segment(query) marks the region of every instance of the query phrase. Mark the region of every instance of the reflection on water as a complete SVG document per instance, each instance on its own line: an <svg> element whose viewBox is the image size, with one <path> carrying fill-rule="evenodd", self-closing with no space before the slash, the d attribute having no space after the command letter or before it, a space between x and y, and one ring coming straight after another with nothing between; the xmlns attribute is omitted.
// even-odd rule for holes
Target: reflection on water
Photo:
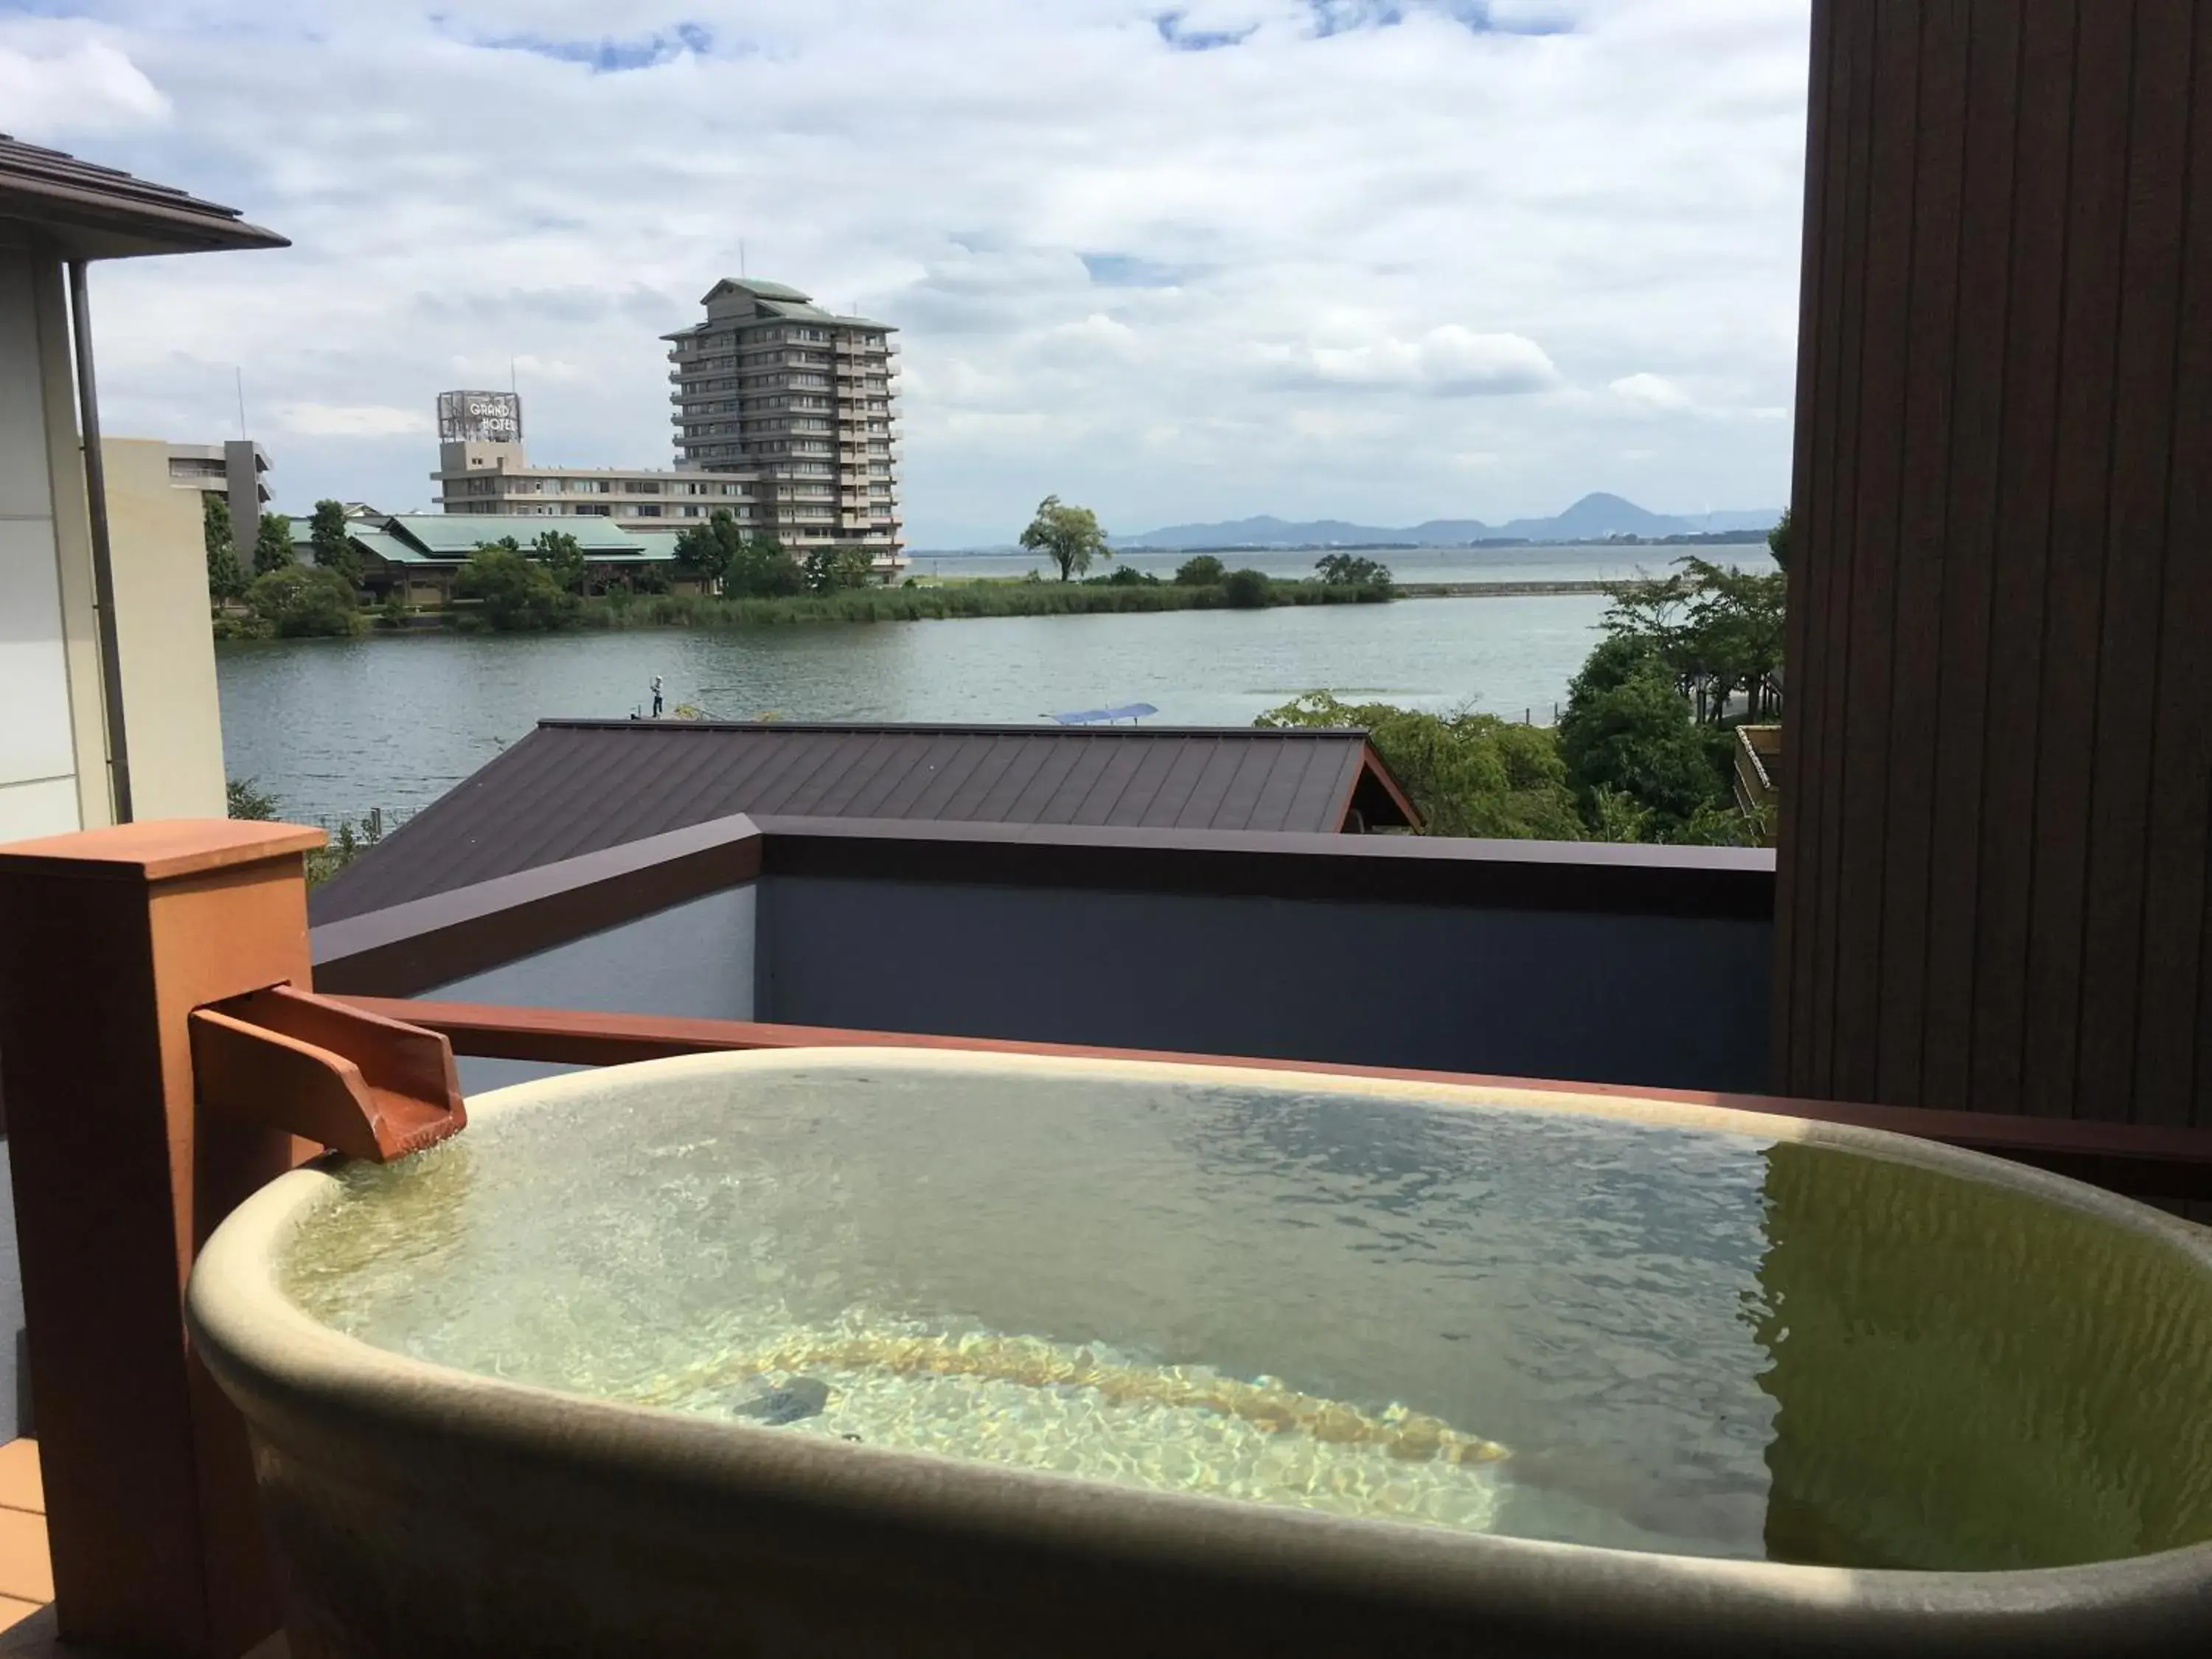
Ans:
<svg viewBox="0 0 2212 1659"><path fill-rule="evenodd" d="M349 1172L349 1197L311 1223L285 1267L290 1292L337 1328L416 1358L556 1388L821 1435L1117 1481L1474 1529L1680 1553L1921 1565L2076 1559L2212 1532L2205 1364L2159 1391L2124 1382L2148 1309L2202 1360L2212 1308L2172 1251L2113 1248L2109 1229L1944 1176L1756 1139L1505 1109L1459 1109L1244 1087L889 1071L830 1065L670 1083L648 1109L617 1103L493 1115L454 1143L400 1165ZM2151 1480L2141 1449L2154 1441L2178 1472ZM2063 1316L2008 1276L2036 1273Z"/></svg>
<svg viewBox="0 0 2212 1659"><path fill-rule="evenodd" d="M1774 1479L1765 1540L1774 1559L1994 1571L2149 1553L2212 1537L2212 1304L2203 1272L2172 1247L2066 1210L1920 1169L1780 1145L1767 1152L1771 1247L1759 1274L1767 1293L1759 1336L1777 1358L1762 1382L1780 1408L1767 1457Z"/></svg>

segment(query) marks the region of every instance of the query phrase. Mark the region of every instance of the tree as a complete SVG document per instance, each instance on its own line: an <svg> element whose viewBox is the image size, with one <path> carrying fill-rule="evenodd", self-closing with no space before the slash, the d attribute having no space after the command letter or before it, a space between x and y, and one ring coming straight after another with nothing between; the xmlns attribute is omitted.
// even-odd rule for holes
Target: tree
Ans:
<svg viewBox="0 0 2212 1659"><path fill-rule="evenodd" d="M703 580L709 591L735 597L779 597L796 594L806 587L806 574L773 536L747 536L727 509L716 509L705 525L688 526L678 538L675 551L678 567L684 574Z"/></svg>
<svg viewBox="0 0 2212 1659"><path fill-rule="evenodd" d="M1781 664L1786 580L1781 574L1746 572L1687 555L1676 561L1673 574L1615 584L1608 589L1612 601L1601 623L1609 637L1662 661L1699 721L1718 725L1730 716L1730 698L1738 690L1747 692L1749 717L1761 719L1773 711L1773 673Z"/></svg>
<svg viewBox="0 0 2212 1659"><path fill-rule="evenodd" d="M581 606L577 596L563 591L540 562L526 556L510 541L482 544L462 568L455 586L459 597L481 601L481 617L495 631L546 631L567 627L574 622Z"/></svg>
<svg viewBox="0 0 2212 1659"><path fill-rule="evenodd" d="M801 567L774 536L744 537L725 579L725 592L741 597L773 598L793 596L805 590L806 578Z"/></svg>
<svg viewBox="0 0 2212 1659"><path fill-rule="evenodd" d="M253 551L253 569L257 577L266 575L294 564L295 558L290 520L284 515L272 513L261 514Z"/></svg>
<svg viewBox="0 0 2212 1659"><path fill-rule="evenodd" d="M221 494L208 492L203 495L204 534L209 588L211 599L219 602L238 599L244 593L247 580L238 562L227 504Z"/></svg>
<svg viewBox="0 0 2212 1659"><path fill-rule="evenodd" d="M1188 586L1210 586L1221 585L1225 571L1221 560L1216 556L1201 554L1186 560L1176 571L1174 580L1176 585Z"/></svg>
<svg viewBox="0 0 2212 1659"><path fill-rule="evenodd" d="M541 563L555 584L564 592L579 594L583 591L586 572L586 556L578 538L570 532L551 530L542 532L533 539L529 556Z"/></svg>
<svg viewBox="0 0 2212 1659"><path fill-rule="evenodd" d="M1443 715L1382 704L1347 705L1325 692L1316 691L1259 717L1261 727L1364 728L1383 762L1404 788L1422 818L1425 833L1441 836L1577 840L1583 835L1554 736L1549 729L1510 724L1492 715L1465 711Z"/></svg>
<svg viewBox="0 0 2212 1659"><path fill-rule="evenodd" d="M1389 568L1376 560L1345 553L1327 554L1317 562L1316 569L1320 581L1325 586L1352 586L1387 593L1393 588L1393 576Z"/></svg>
<svg viewBox="0 0 2212 1659"><path fill-rule="evenodd" d="M810 592L821 593L864 587L873 573L873 558L864 548L848 547L812 549L805 556L801 567L805 583Z"/></svg>
<svg viewBox="0 0 2212 1659"><path fill-rule="evenodd" d="M676 564L687 578L702 580L709 592L720 592L724 580L742 548L744 537L730 511L717 507L705 524L687 526L678 537L675 548Z"/></svg>
<svg viewBox="0 0 2212 1659"><path fill-rule="evenodd" d="M1064 503L1055 494L1044 498L1030 524L1022 532L1018 544L1025 550L1045 553L1058 568L1063 582L1087 572L1094 558L1112 558L1106 536L1092 510Z"/></svg>
<svg viewBox="0 0 2212 1659"><path fill-rule="evenodd" d="M326 499L316 501L312 516L309 539L315 565L337 572L350 584L358 586L361 578L360 557L349 535L344 507L339 501Z"/></svg>
<svg viewBox="0 0 2212 1659"><path fill-rule="evenodd" d="M248 587L246 599L255 617L271 632L284 637L350 635L359 625L360 617L353 586L336 572L289 562L258 575Z"/></svg>
<svg viewBox="0 0 2212 1659"><path fill-rule="evenodd" d="M217 491L203 492L204 539L207 553L211 558L219 549L235 551L232 520L225 496Z"/></svg>
<svg viewBox="0 0 2212 1659"><path fill-rule="evenodd" d="M1678 841L1692 824L1709 830L1711 812L1729 805L1728 780L1663 662L1653 654L1620 674L1616 672L1630 653L1617 648L1595 675L1587 668L1571 685L1569 703L1558 731L1559 750L1586 823L1596 828L1632 817L1643 839ZM1626 813L1608 796L1623 797L1631 812Z"/></svg>
<svg viewBox="0 0 2212 1659"><path fill-rule="evenodd" d="M1231 608L1256 609L1267 606L1272 596L1272 584L1263 572L1249 568L1243 568L1228 573L1222 583L1224 603Z"/></svg>
<svg viewBox="0 0 2212 1659"><path fill-rule="evenodd" d="M1782 663L1787 578L1782 574L1747 572L1688 556L1679 562L1690 581L1692 594L1676 654L1678 672L1689 680L1699 720L1720 725L1728 716L1731 696L1739 690L1746 693L1747 717L1758 720L1771 712L1774 674Z"/></svg>
<svg viewBox="0 0 2212 1659"><path fill-rule="evenodd" d="M1785 507L1776 525L1768 532L1767 545L1778 565L1786 571L1789 566L1792 529L1792 512Z"/></svg>

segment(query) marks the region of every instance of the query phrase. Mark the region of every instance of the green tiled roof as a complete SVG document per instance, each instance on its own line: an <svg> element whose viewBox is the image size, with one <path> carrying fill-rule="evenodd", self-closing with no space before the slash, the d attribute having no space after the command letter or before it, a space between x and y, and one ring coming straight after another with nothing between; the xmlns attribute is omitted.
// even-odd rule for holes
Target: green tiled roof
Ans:
<svg viewBox="0 0 2212 1659"><path fill-rule="evenodd" d="M382 532L356 529L349 532L349 538L358 548L390 563L423 564L433 562L429 556L401 538Z"/></svg>
<svg viewBox="0 0 2212 1659"><path fill-rule="evenodd" d="M733 288L750 294L757 300L790 301L804 305L811 301L811 296L790 286L761 279L726 278L720 280L700 302L703 305L724 289Z"/></svg>
<svg viewBox="0 0 2212 1659"><path fill-rule="evenodd" d="M666 562L674 560L674 537L664 534L635 535L608 519L590 515L507 516L461 514L393 515L378 521L355 520L349 523L349 538L359 550L388 564L424 567L449 565L470 556L481 544L511 538L526 550L538 535L550 530L572 535L592 563ZM301 562L311 562L310 519L291 518L295 547Z"/></svg>
<svg viewBox="0 0 2212 1659"><path fill-rule="evenodd" d="M512 538L526 549L538 535L554 529L573 536L588 556L643 555L647 550L635 537L607 519L593 515L505 516L459 514L397 515L384 521L384 530L414 543L429 554L465 557L483 544Z"/></svg>

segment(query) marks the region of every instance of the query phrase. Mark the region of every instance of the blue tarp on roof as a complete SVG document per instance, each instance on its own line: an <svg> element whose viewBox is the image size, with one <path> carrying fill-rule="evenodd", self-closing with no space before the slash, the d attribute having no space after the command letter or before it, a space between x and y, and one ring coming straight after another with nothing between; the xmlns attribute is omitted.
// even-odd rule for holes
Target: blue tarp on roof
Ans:
<svg viewBox="0 0 2212 1659"><path fill-rule="evenodd" d="M1158 712L1155 706L1139 703L1106 709L1055 714L1047 717L1061 726L1082 726L1128 720L1133 722L1143 717L1155 715Z"/></svg>

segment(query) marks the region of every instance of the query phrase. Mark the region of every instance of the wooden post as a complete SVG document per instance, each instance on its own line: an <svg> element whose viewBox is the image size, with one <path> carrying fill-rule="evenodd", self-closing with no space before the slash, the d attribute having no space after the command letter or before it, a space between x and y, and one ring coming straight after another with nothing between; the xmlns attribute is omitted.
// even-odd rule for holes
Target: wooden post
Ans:
<svg viewBox="0 0 2212 1659"><path fill-rule="evenodd" d="M0 1088L6 1098L33 1395L40 1443L59 1630L64 1640L177 1659L234 1659L277 1628L282 1615L261 1534L242 1423L189 1351L183 1321L183 1287L198 1246L234 1203L294 1163L303 1144L276 1130L196 1111L188 1017L196 1006L282 983L310 984L302 854L324 836L301 826L216 820L144 823L0 847Z"/></svg>

